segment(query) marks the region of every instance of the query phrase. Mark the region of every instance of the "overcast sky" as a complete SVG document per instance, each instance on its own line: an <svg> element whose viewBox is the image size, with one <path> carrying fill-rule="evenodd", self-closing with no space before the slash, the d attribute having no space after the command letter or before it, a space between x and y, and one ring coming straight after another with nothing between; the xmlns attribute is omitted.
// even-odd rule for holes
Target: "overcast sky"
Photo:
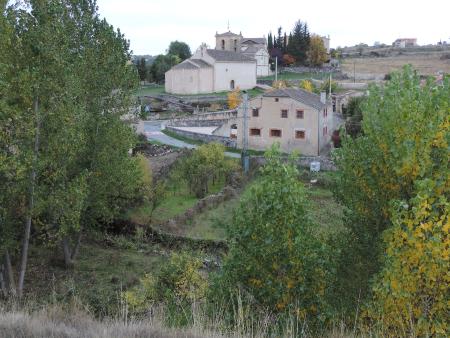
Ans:
<svg viewBox="0 0 450 338"><path fill-rule="evenodd" d="M405 37L417 38L420 45L434 43L450 39L450 0L373 0L369 1L359 0L332 0L306 1L294 0L272 1L227 0L223 1L201 0L98 0L99 12L110 23L121 30L130 41L134 54L148 54L153 55L164 53L171 41L177 40L187 42L193 52L203 41L211 46L215 45L215 32L225 32L229 21L231 31L237 33L241 31L244 37L266 37L269 32L276 33L277 27L282 26L284 31L291 31L295 21L299 19L308 23L310 32L322 35L330 35L331 47L344 46L351 46L361 42L371 45L376 41L390 45L396 38Z"/></svg>

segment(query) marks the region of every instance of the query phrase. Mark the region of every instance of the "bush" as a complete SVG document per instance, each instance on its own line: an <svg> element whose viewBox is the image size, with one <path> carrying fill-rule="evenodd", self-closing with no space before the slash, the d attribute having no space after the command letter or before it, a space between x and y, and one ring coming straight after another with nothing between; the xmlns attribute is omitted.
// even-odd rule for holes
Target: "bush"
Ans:
<svg viewBox="0 0 450 338"><path fill-rule="evenodd" d="M231 172L237 168L234 162L226 158L224 153L225 149L223 145L216 143L211 143L209 144L202 145L193 151L191 156L184 159L182 161L174 174L187 182L191 193L192 193L198 198L203 198L208 194L210 185L225 177Z"/></svg>
<svg viewBox="0 0 450 338"><path fill-rule="evenodd" d="M179 254L177 253L172 254L169 261L160 268L162 269L154 275L149 274L141 279L141 284L137 287L124 293L124 297L130 308L133 313L141 313L150 309L153 305L162 304L167 308L167 322L171 325L180 326L184 326L192 322L191 306L197 302L200 302L205 296L208 284L207 280L199 271L202 266L201 260L192 256L192 254L184 252Z"/></svg>
<svg viewBox="0 0 450 338"><path fill-rule="evenodd" d="M313 228L306 215L307 203L304 187L298 179L299 175L293 160L287 164L282 162L279 147L274 147L266 154L267 164L262 168L260 180L250 188L250 192L243 198L228 230L230 250L225 260L223 270L215 281L212 297L230 303L230 312L237 294L242 295L241 300L254 309L267 309L271 312L289 314L302 319L307 318L312 321L323 321L329 312L325 302L332 260L325 245L313 236Z"/></svg>

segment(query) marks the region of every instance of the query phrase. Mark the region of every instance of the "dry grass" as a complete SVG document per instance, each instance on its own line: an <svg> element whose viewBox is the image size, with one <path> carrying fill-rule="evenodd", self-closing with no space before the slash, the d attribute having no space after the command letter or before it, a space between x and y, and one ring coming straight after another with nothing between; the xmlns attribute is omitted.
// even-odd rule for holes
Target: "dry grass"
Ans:
<svg viewBox="0 0 450 338"><path fill-rule="evenodd" d="M211 331L207 331L200 327L194 327L186 329L173 329L165 328L159 320L150 319L143 321L133 321L125 323L117 320L98 321L93 319L86 314L81 312L67 314L62 310L58 308L51 308L51 309L32 314L21 312L0 312L0 337L17 338L45 338L49 337L80 338L120 338L124 337L131 338L141 338L150 337L155 338L184 337L188 338L201 337L223 337L222 335Z"/></svg>
<svg viewBox="0 0 450 338"><path fill-rule="evenodd" d="M49 337L66 338L144 338L148 337L157 338L184 338L205 337L218 338L271 337L270 330L273 321L270 317L257 321L240 320L234 329L225 334L218 329L224 327L223 319L219 318L213 322L200 313L194 314L194 324L187 328L168 328L163 325L164 319L163 313L156 310L153 317L139 320L107 319L102 321L93 319L89 314L76 307L69 308L56 305L52 305L42 310L31 313L26 311L8 310L0 309L0 337L15 338L45 338ZM301 337L312 337L297 320L289 320L285 324L281 336L286 338L297 337L299 333ZM349 332L345 325L335 327L321 337L338 338L357 338L366 336Z"/></svg>
<svg viewBox="0 0 450 338"><path fill-rule="evenodd" d="M433 53L404 55L386 57L370 58L352 58L344 59L341 66L342 71L353 79L354 63L355 67L356 79L368 79L371 77L378 79L382 79L384 75L396 70L400 69L407 64L411 64L422 75L434 75L439 71L450 73L450 59L440 60L441 56L446 53L438 52Z"/></svg>

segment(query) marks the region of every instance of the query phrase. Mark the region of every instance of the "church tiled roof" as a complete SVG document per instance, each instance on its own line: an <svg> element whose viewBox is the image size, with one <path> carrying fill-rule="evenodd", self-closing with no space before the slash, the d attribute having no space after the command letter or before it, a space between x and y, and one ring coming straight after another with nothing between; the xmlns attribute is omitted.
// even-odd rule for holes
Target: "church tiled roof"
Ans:
<svg viewBox="0 0 450 338"><path fill-rule="evenodd" d="M243 38L241 42L241 44L252 44L252 42L256 44L266 44L266 39L264 38Z"/></svg>
<svg viewBox="0 0 450 338"><path fill-rule="evenodd" d="M213 67L210 64L205 61L201 59L191 59L193 58L189 59L189 61L194 63L199 66L198 67L202 68L206 68Z"/></svg>
<svg viewBox="0 0 450 338"><path fill-rule="evenodd" d="M211 49L207 49L207 54L219 62L228 62L256 62L256 60L245 55L241 53L237 52L228 51Z"/></svg>
<svg viewBox="0 0 450 338"><path fill-rule="evenodd" d="M273 91L267 92L262 95L265 97L289 97L295 100L317 109L320 110L326 106L320 100L320 96L302 89L286 88L283 89L277 89Z"/></svg>
<svg viewBox="0 0 450 338"><path fill-rule="evenodd" d="M218 34L216 34L216 37L232 37L237 36L235 37L240 37L242 36L237 34L230 32L232 31L229 31L224 33Z"/></svg>
<svg viewBox="0 0 450 338"><path fill-rule="evenodd" d="M177 65L176 65L171 69L192 69L205 68L212 67L211 65L204 61L200 59L187 59L185 60Z"/></svg>

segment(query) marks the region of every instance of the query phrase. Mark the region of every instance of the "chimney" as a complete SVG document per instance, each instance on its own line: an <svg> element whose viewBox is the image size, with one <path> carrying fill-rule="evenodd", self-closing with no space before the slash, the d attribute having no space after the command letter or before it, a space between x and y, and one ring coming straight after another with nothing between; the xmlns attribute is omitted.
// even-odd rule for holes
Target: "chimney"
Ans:
<svg viewBox="0 0 450 338"><path fill-rule="evenodd" d="M320 92L320 99L321 103L326 104L326 92Z"/></svg>

